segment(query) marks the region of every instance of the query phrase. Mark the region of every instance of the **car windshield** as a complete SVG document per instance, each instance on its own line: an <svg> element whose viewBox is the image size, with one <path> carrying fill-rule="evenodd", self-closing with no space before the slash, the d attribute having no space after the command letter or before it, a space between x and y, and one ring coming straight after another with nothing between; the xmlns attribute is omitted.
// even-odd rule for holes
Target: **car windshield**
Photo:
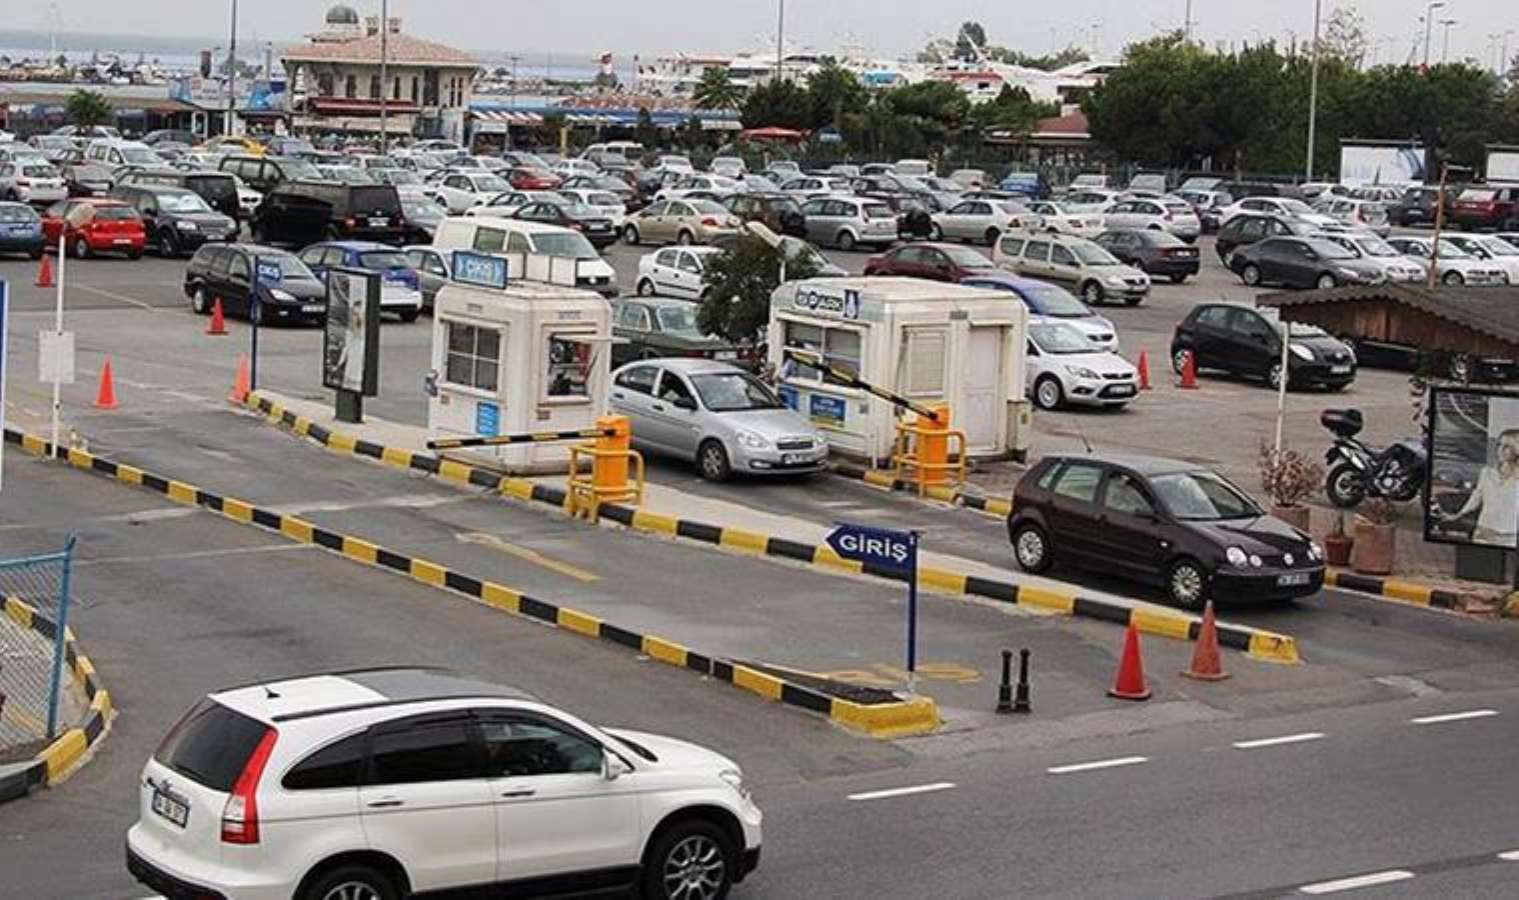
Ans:
<svg viewBox="0 0 1519 900"><path fill-rule="evenodd" d="M1079 242L1068 245L1079 261L1086 265L1093 266L1117 266L1124 265L1120 261L1104 248L1096 243L1086 242Z"/></svg>
<svg viewBox="0 0 1519 900"><path fill-rule="evenodd" d="M1193 472L1158 476L1151 479L1151 485L1160 501L1175 518L1185 521L1215 521L1258 517L1261 513L1259 507L1245 494L1217 475L1207 472Z"/></svg>
<svg viewBox="0 0 1519 900"><path fill-rule="evenodd" d="M762 192L773 192L779 189L772 179L758 175L746 175L743 179L743 183L746 188L753 191Z"/></svg>
<svg viewBox="0 0 1519 900"><path fill-rule="evenodd" d="M496 176L481 176L474 179L474 188L476 192L500 192L509 191L513 188L506 180Z"/></svg>
<svg viewBox="0 0 1519 900"><path fill-rule="evenodd" d="M608 192L593 192L586 195L586 200L589 205L603 207L620 207L623 203L616 195Z"/></svg>
<svg viewBox="0 0 1519 900"><path fill-rule="evenodd" d="M1042 352L1054 355L1063 355L1093 353L1093 345L1081 332L1064 323L1034 323L1029 326L1029 333L1034 342Z"/></svg>
<svg viewBox="0 0 1519 900"><path fill-rule="evenodd" d="M275 262L280 266L282 279L316 280L315 276L303 262L293 255L284 253L276 254L271 254L261 251L258 257L261 263Z"/></svg>
<svg viewBox="0 0 1519 900"><path fill-rule="evenodd" d="M599 255L587 239L579 233L543 233L532 236L537 252L550 256L577 259L600 259Z"/></svg>
<svg viewBox="0 0 1519 900"><path fill-rule="evenodd" d="M409 218L441 218L447 215L447 210L443 207L431 200L418 198L414 199L402 198L402 204L403 214Z"/></svg>
<svg viewBox="0 0 1519 900"><path fill-rule="evenodd" d="M18 204L6 204L0 203L0 222L13 223L30 223L38 221L38 215L29 208Z"/></svg>
<svg viewBox="0 0 1519 900"><path fill-rule="evenodd" d="M991 269L996 267L991 260L974 250L965 247L953 246L940 246L940 250L956 264L967 269Z"/></svg>
<svg viewBox="0 0 1519 900"><path fill-rule="evenodd" d="M54 178L59 177L59 173L52 166L46 165L27 165L20 168L22 176L30 178Z"/></svg>
<svg viewBox="0 0 1519 900"><path fill-rule="evenodd" d="M185 194L165 194L160 196L159 201L160 206L164 211L182 213L208 213L212 211L208 204L198 194L187 193Z"/></svg>
<svg viewBox="0 0 1519 900"><path fill-rule="evenodd" d="M1314 212L1313 208L1302 201L1290 198L1278 198L1278 201L1283 209L1290 213L1298 215L1309 214Z"/></svg>
<svg viewBox="0 0 1519 900"><path fill-rule="evenodd" d="M931 188L917 177L909 175L897 174L893 176L903 189L916 192L930 192Z"/></svg>
<svg viewBox="0 0 1519 900"><path fill-rule="evenodd" d="M595 217L600 214L591 206L581 203L573 203L562 207L566 216L572 219L582 219Z"/></svg>
<svg viewBox="0 0 1519 900"><path fill-rule="evenodd" d="M676 332L693 333L698 332L696 321L696 306L688 305L658 307L656 314L661 330L667 332Z"/></svg>
<svg viewBox="0 0 1519 900"><path fill-rule="evenodd" d="M866 219L890 219L895 218L895 214L892 210L890 206L884 203L868 203L863 206Z"/></svg>
<svg viewBox="0 0 1519 900"><path fill-rule="evenodd" d="M318 179L322 177L320 172L315 165L306 160L295 158L283 158L280 163L286 179L293 180Z"/></svg>
<svg viewBox="0 0 1519 900"><path fill-rule="evenodd" d="M1024 293L1038 309L1039 314L1061 318L1088 318L1093 314L1084 304L1067 291L1059 286L1041 283L1035 286L1024 287Z"/></svg>
<svg viewBox="0 0 1519 900"><path fill-rule="evenodd" d="M726 412L785 408L777 396L763 383L748 373L740 372L725 372L692 376L692 380L704 407L713 412Z"/></svg>
<svg viewBox="0 0 1519 900"><path fill-rule="evenodd" d="M1347 260L1357 258L1357 254L1341 245L1332 241L1321 239L1313 239L1306 242L1322 259L1337 260Z"/></svg>
<svg viewBox="0 0 1519 900"><path fill-rule="evenodd" d="M424 183L422 178L413 171L401 169L383 169L381 177L385 182L394 185L420 185Z"/></svg>
<svg viewBox="0 0 1519 900"><path fill-rule="evenodd" d="M1480 245L1493 256L1519 256L1519 248L1514 247L1501 238L1488 238L1479 240Z"/></svg>
<svg viewBox="0 0 1519 900"><path fill-rule="evenodd" d="M1395 257L1400 255L1397 250L1380 237L1371 236L1355 240L1356 245L1367 257Z"/></svg>
<svg viewBox="0 0 1519 900"><path fill-rule="evenodd" d="M137 220L139 217L135 210L129 207L106 206L97 208L94 214L96 219L110 221L124 221Z"/></svg>
<svg viewBox="0 0 1519 900"><path fill-rule="evenodd" d="M410 267L404 255L398 251L387 250L362 251L358 256L359 264L365 268L372 269L385 269L406 268Z"/></svg>

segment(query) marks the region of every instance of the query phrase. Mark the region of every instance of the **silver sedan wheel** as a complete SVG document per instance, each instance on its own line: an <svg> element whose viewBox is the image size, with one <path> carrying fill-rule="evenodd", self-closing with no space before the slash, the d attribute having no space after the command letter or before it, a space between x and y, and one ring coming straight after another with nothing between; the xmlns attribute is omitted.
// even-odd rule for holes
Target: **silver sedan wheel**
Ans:
<svg viewBox="0 0 1519 900"><path fill-rule="evenodd" d="M326 892L322 900L380 900L380 894L368 883L353 881L336 885Z"/></svg>
<svg viewBox="0 0 1519 900"><path fill-rule="evenodd" d="M691 835L674 847L666 858L663 871L664 894L671 900L716 900L724 884L726 865L721 848L708 835Z"/></svg>

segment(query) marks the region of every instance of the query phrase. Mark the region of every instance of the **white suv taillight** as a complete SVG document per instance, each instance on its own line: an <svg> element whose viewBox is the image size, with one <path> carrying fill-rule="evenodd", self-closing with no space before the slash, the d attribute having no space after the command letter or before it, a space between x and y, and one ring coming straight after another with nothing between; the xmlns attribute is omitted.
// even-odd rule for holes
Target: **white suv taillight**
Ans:
<svg viewBox="0 0 1519 900"><path fill-rule="evenodd" d="M221 839L223 843L248 845L259 843L260 838L256 794L261 776L271 754L278 736L277 730L271 727L266 729L265 733L247 760L242 771L233 786L231 794L224 807L221 822Z"/></svg>

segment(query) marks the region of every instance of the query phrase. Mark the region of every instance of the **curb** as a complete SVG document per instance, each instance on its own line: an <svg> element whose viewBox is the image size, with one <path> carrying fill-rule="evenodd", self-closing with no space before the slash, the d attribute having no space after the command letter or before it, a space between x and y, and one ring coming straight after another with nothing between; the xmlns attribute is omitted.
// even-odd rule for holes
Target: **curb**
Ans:
<svg viewBox="0 0 1519 900"><path fill-rule="evenodd" d="M820 714L841 725L877 738L894 738L930 733L940 724L935 702L929 697L914 697L881 704L854 703L797 685L747 666L696 651L657 636L624 629L593 615L539 600L498 583L483 580L424 559L398 553L362 539L321 528L302 519L266 510L242 500L217 494L84 451L68 449L65 456L70 465L156 492L181 505L203 508L237 522L276 532L298 543L319 546L366 565L390 570L420 583L470 598L487 606L587 637L611 643L661 662L716 679L776 702ZM26 452L43 458L53 456L51 445L40 438L5 429L4 440L21 446ZM61 770L86 749L85 741L63 748L71 753L56 769ZM397 457L399 452L377 448L385 461ZM358 443L349 439L345 441L359 454ZM48 760L49 776L55 771L54 760ZM71 739L72 732L57 743Z"/></svg>
<svg viewBox="0 0 1519 900"><path fill-rule="evenodd" d="M62 733L47 747L40 751L27 766L0 779L0 804L27 796L39 788L57 786L71 776L85 755L100 744L108 732L113 710L109 693L100 686L95 669L88 657L78 651L73 632L70 628L65 635L65 659L77 684L81 685L89 702L88 712L83 723ZM17 624L30 629L49 640L56 639L57 624L37 612L33 607L14 597L5 597L3 603L4 613Z"/></svg>
<svg viewBox="0 0 1519 900"><path fill-rule="evenodd" d="M1466 609L1466 596L1461 593L1403 580L1362 575L1344 569L1330 569L1326 572L1325 585L1385 598L1402 604L1460 612Z"/></svg>
<svg viewBox="0 0 1519 900"><path fill-rule="evenodd" d="M941 487L927 487L920 493L917 485L897 478L889 472L843 463L831 466L831 472L841 477L861 481L876 487L893 491L911 493L953 505L959 505L994 517L1005 518L1013 512L1011 502L951 488Z"/></svg>
<svg viewBox="0 0 1519 900"><path fill-rule="evenodd" d="M1071 616L1133 626L1145 634L1195 642L1201 630L1200 617L1129 607L1079 595L1074 589L1053 589L1003 582L932 567L919 567L919 587L942 594L970 596ZM426 472L457 483L492 489L501 494L563 507L565 491L422 453L385 447L338 433L295 415L269 400L250 393L244 405L273 422L337 452L364 456L404 470ZM623 505L603 504L599 516L640 532L697 541L737 553L778 558L810 565L829 572L871 576L899 581L903 578L897 572L843 560L828 547L798 542L774 536L656 514ZM1218 625L1220 644L1266 662L1295 664L1301 661L1294 637L1240 626Z"/></svg>

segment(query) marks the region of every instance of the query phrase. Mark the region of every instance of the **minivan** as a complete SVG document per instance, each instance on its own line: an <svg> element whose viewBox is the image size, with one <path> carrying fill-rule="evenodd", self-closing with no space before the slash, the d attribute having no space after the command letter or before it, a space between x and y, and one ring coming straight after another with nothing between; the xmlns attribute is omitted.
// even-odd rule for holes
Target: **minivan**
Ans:
<svg viewBox="0 0 1519 900"><path fill-rule="evenodd" d="M467 250L491 254L534 254L575 260L576 286L609 298L618 296L616 273L582 234L564 227L489 216L449 217L438 227L433 243L434 248L446 253L456 250Z"/></svg>
<svg viewBox="0 0 1519 900"><path fill-rule="evenodd" d="M102 138L91 141L85 148L85 159L101 163L111 166L134 165L162 165L166 162L149 147L141 142Z"/></svg>
<svg viewBox="0 0 1519 900"><path fill-rule="evenodd" d="M1071 284L1090 307L1117 298L1130 306L1137 306L1148 296L1151 286L1150 278L1144 272L1123 263L1101 246L1087 239L1055 235L1005 235L999 241L992 257L997 264L1026 276Z"/></svg>
<svg viewBox="0 0 1519 900"><path fill-rule="evenodd" d="M261 243L285 244L303 247L319 240L359 240L398 244L405 240L407 228L398 192L390 185L350 185L331 182L298 180L280 184L267 194L255 212L250 225L255 240Z"/></svg>

